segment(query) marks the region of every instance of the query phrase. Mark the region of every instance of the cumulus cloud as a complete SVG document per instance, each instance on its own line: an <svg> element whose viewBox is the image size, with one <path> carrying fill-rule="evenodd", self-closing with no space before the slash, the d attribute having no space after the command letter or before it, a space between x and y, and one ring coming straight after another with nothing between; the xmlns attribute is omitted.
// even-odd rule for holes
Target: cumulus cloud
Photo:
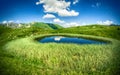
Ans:
<svg viewBox="0 0 120 75"><path fill-rule="evenodd" d="M65 23L65 27L71 27L77 26L81 25L75 22L71 22L69 23Z"/></svg>
<svg viewBox="0 0 120 75"><path fill-rule="evenodd" d="M60 24L65 22L57 18L52 21L55 23L59 23Z"/></svg>
<svg viewBox="0 0 120 75"><path fill-rule="evenodd" d="M53 14L47 14L43 16L43 20L44 19L56 18Z"/></svg>
<svg viewBox="0 0 120 75"><path fill-rule="evenodd" d="M10 20L8 21L6 20L2 22L3 24L12 23L20 23L20 21L19 20L13 21L14 20Z"/></svg>
<svg viewBox="0 0 120 75"><path fill-rule="evenodd" d="M21 21L17 20L16 20L17 23Z"/></svg>
<svg viewBox="0 0 120 75"><path fill-rule="evenodd" d="M97 24L105 25L109 25L113 24L113 21L107 20L105 21L97 21Z"/></svg>
<svg viewBox="0 0 120 75"><path fill-rule="evenodd" d="M6 21L1 22L4 24L5 24L8 22Z"/></svg>
<svg viewBox="0 0 120 75"><path fill-rule="evenodd" d="M39 5L40 3L41 2L36 2L36 5Z"/></svg>
<svg viewBox="0 0 120 75"><path fill-rule="evenodd" d="M37 4L43 4L44 12L53 13L55 13L59 15L60 16L78 16L79 14L79 12L77 12L74 10L70 10L70 6L71 2L67 2L64 0L38 0L40 1L35 4L39 5Z"/></svg>
<svg viewBox="0 0 120 75"><path fill-rule="evenodd" d="M7 22L9 23L13 23L15 21L11 20L9 21Z"/></svg>
<svg viewBox="0 0 120 75"><path fill-rule="evenodd" d="M79 13L74 11L74 10L69 11L65 9L66 10L60 10L58 13L59 16L78 16L79 14Z"/></svg>
<svg viewBox="0 0 120 75"><path fill-rule="evenodd" d="M74 0L73 4L75 4L79 2L79 0Z"/></svg>
<svg viewBox="0 0 120 75"><path fill-rule="evenodd" d="M88 24L84 22L80 25L86 25Z"/></svg>

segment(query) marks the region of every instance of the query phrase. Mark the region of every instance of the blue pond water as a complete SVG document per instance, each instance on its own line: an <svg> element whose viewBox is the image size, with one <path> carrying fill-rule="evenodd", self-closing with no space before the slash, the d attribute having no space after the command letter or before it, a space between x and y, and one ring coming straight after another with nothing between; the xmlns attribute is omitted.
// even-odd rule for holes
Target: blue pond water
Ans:
<svg viewBox="0 0 120 75"><path fill-rule="evenodd" d="M105 42L98 41L86 39L82 38L70 37L56 36L48 36L50 37L41 38L43 39L37 40L41 43L54 43L52 42L57 43L68 43L81 44L105 44Z"/></svg>

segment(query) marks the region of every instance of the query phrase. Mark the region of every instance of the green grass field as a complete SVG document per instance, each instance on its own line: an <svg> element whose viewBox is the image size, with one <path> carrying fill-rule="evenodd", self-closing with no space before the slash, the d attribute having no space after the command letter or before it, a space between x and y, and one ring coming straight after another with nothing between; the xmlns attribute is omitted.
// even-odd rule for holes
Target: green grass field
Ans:
<svg viewBox="0 0 120 75"><path fill-rule="evenodd" d="M57 31L55 32L62 33L67 33L80 34L92 35L105 37L114 38L120 40L120 26L111 26L97 25L89 25L87 26L83 26L73 27L62 29L55 30Z"/></svg>
<svg viewBox="0 0 120 75"><path fill-rule="evenodd" d="M118 28L120 28L114 26L110 27L100 26L95 26L95 30L94 28L92 32L91 28L93 26L87 26L83 27L69 28L54 30L48 30L39 28L31 27L33 28L13 29L4 27L0 27L0 37L0 75L119 75L120 69L120 42L118 37L120 36L119 34L120 32ZM72 36L89 38L110 41L112 42L109 44L98 45L92 44L83 45L71 44L58 44L54 43L44 44L39 43L33 39L40 37L45 36L51 35L65 35Z"/></svg>

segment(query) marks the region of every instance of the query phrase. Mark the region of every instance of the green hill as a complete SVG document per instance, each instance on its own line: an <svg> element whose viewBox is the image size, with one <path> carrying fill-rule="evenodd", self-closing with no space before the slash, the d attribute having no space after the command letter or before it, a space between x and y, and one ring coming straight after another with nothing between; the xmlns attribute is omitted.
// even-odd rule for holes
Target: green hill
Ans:
<svg viewBox="0 0 120 75"><path fill-rule="evenodd" d="M48 25L49 26L54 29L62 29L63 27L57 24L47 23Z"/></svg>
<svg viewBox="0 0 120 75"><path fill-rule="evenodd" d="M96 36L100 36L105 37L112 38L120 40L120 26L112 26L98 25L94 25L80 26L74 27L64 28L56 24L42 23L35 22L30 28L22 28L14 29L8 28L3 26L2 28L0 25L0 34L4 34L5 37L5 34L11 35L10 34L14 36L14 35L17 36L21 37L22 35L22 37L32 35L46 34L49 33L66 33L79 34L92 35Z"/></svg>
<svg viewBox="0 0 120 75"><path fill-rule="evenodd" d="M34 27L36 27L46 29L60 29L64 27L61 26L56 24L48 23L36 22L35 22L31 25Z"/></svg>
<svg viewBox="0 0 120 75"><path fill-rule="evenodd" d="M114 38L120 40L120 26L112 26L98 25L86 25L88 26L83 26L73 27L61 29L57 30L57 33L70 33L81 34L92 35L105 37Z"/></svg>
<svg viewBox="0 0 120 75"><path fill-rule="evenodd" d="M89 45L63 44L58 44L54 43L48 44L40 44L35 41L36 36L42 37L49 34L57 34L62 33L65 35L69 35L68 34L64 34L64 33L68 33L73 36L81 36L81 34L87 34L87 38L90 35L95 35L94 37L100 36L107 37L120 40L120 26L108 26L98 25L82 26L66 28L62 28L57 25L53 24L37 23L31 24L33 26L28 27L12 28L1 25L0 26L0 74L3 75L29 75L34 74L32 75L39 74L44 74L56 75L61 73L62 74L66 74L66 72L73 75L73 74L78 75L88 74L95 75L116 75L119 71L120 67L119 64L120 58L119 52L120 54L120 45L119 41L113 40L114 42L113 44L95 45Z"/></svg>

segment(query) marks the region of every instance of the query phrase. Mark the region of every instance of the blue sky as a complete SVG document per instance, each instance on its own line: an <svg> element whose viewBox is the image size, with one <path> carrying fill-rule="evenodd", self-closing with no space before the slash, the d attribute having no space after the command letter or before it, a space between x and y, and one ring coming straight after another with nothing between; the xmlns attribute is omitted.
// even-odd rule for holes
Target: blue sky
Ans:
<svg viewBox="0 0 120 75"><path fill-rule="evenodd" d="M119 24L120 24L120 0L0 0L0 22L10 21L19 22L31 22L36 21L40 22L55 23L60 24L64 26L80 25L89 24L96 24L96 23L100 24L104 24L108 25L112 23Z"/></svg>

